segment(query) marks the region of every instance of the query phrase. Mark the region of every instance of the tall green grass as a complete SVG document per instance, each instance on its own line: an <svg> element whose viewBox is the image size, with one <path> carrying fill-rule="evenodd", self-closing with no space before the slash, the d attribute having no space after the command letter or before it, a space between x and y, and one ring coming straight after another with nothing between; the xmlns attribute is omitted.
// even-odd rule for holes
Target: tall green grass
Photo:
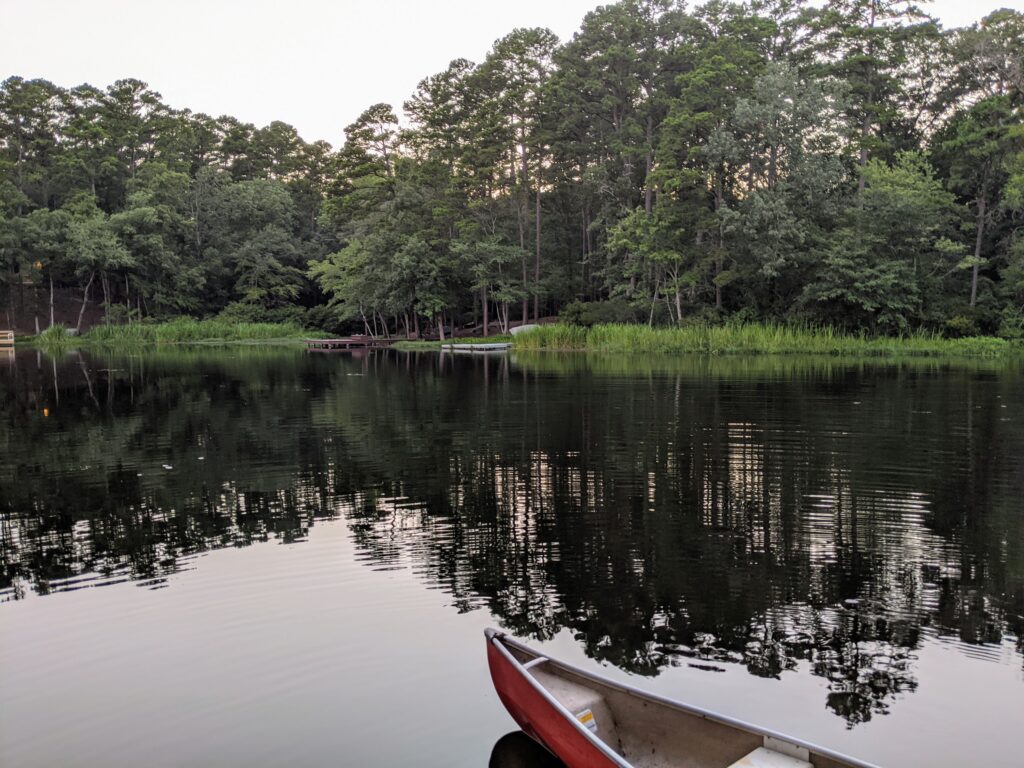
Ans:
<svg viewBox="0 0 1024 768"><path fill-rule="evenodd" d="M658 353L679 354L690 353L720 355L735 354L814 354L877 357L920 356L946 356L1001 357L1023 349L1003 339L988 337L947 339L930 332L920 331L901 337L874 337L863 334L848 334L829 327L795 326L767 323L729 323L720 326L700 325L677 328L653 328L643 325L599 325L588 328L559 324L543 326L515 337L514 345L517 350L577 350L619 353Z"/></svg>
<svg viewBox="0 0 1024 768"><path fill-rule="evenodd" d="M265 341L303 338L305 334L301 327L287 323L270 323L232 322L214 319L196 320L189 318L180 318L164 323L136 323L125 325L98 325L80 338L86 345L121 346L208 342Z"/></svg>
<svg viewBox="0 0 1024 768"><path fill-rule="evenodd" d="M74 342L74 338L63 325L55 324L46 329L33 339L33 343L48 352L55 353L61 353L73 347Z"/></svg>

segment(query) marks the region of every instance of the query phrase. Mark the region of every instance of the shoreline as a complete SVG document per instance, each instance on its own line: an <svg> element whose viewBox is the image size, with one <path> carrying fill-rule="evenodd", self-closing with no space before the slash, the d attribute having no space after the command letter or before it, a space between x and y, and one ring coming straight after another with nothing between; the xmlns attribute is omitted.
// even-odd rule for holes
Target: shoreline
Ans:
<svg viewBox="0 0 1024 768"><path fill-rule="evenodd" d="M459 337L444 340L397 340L389 347L398 351L441 351L442 344L477 343L511 343L512 352L564 352L626 355L693 356L817 356L833 358L969 358L994 360L1024 358L1024 343L991 336L979 336L950 339L922 331L902 337L877 337L844 333L836 329L752 323L734 323L714 326L660 327L609 324L585 327L562 324L545 325L517 336ZM16 346L54 351L80 349L133 350L157 346L280 346L301 345L305 339L326 335L317 331L307 331L285 324L253 323L226 323L221 321L180 319L165 323L118 326L97 326L81 336L69 335L62 329L16 339Z"/></svg>

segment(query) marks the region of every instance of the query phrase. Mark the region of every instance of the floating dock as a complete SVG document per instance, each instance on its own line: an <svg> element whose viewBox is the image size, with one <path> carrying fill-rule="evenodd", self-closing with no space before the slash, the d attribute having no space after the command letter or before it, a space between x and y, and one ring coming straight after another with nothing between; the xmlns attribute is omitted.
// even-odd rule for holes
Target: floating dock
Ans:
<svg viewBox="0 0 1024 768"><path fill-rule="evenodd" d="M325 339L306 339L305 343L308 351L341 351L355 349L388 348L395 342L391 339L383 339L361 335L356 335L348 337Z"/></svg>
<svg viewBox="0 0 1024 768"><path fill-rule="evenodd" d="M512 344L507 342L502 343L450 343L441 345L442 350L464 352L489 352L506 351L511 348Z"/></svg>

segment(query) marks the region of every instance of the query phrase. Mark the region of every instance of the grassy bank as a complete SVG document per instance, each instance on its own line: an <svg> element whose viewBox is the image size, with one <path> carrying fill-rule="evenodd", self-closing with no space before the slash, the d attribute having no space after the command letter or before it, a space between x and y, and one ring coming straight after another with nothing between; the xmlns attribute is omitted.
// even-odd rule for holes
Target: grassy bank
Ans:
<svg viewBox="0 0 1024 768"><path fill-rule="evenodd" d="M264 342L275 341L295 341L306 337L310 333L295 325L284 323L235 323L213 319L209 320L196 320L188 318L180 318L164 323L135 323L128 325L100 325L79 336L71 336L62 326L54 326L29 341L35 345L48 348L88 346L130 347L169 344Z"/></svg>
<svg viewBox="0 0 1024 768"><path fill-rule="evenodd" d="M697 326L677 328L652 328L642 325L600 325L589 328L559 324L543 326L515 337L515 350L572 350L614 353L726 354L813 354L874 357L954 356L996 358L1024 352L1024 348L1002 339L991 337L947 339L932 333L919 332L902 337L876 337L848 334L834 329L763 324L732 324L717 326Z"/></svg>

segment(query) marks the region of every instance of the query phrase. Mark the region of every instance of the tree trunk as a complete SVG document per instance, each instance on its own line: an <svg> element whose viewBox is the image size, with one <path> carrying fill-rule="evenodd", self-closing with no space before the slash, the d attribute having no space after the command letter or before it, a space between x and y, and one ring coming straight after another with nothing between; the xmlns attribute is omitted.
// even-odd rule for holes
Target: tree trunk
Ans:
<svg viewBox="0 0 1024 768"><path fill-rule="evenodd" d="M84 290L83 299L76 326L76 335L80 332L85 310L88 302L89 293L95 276L95 271L90 273L90 277Z"/></svg>
<svg viewBox="0 0 1024 768"><path fill-rule="evenodd" d="M49 323L51 328L55 325L54 317L54 288L52 274L52 272L49 277Z"/></svg>
<svg viewBox="0 0 1024 768"><path fill-rule="evenodd" d="M979 265L978 261L981 257L984 233L987 200L984 194L978 197L977 204L978 209L977 220L977 231L975 248L974 252L975 262L972 268L972 276L970 300L970 306L974 307L976 304L978 280L979 276Z"/></svg>
<svg viewBox="0 0 1024 768"><path fill-rule="evenodd" d="M866 144L870 133L870 113L867 108L873 99L873 88L870 82L873 72L869 70L867 76L869 83L867 99L864 104L865 112L862 122L861 131L861 145L859 157L860 175L858 186L858 191L862 193L866 186L865 171L869 156ZM870 7L870 18L868 28L875 29L877 16L877 0L871 0ZM868 44L867 53L868 65L870 68L874 50L874 40L872 36Z"/></svg>
<svg viewBox="0 0 1024 768"><path fill-rule="evenodd" d="M521 310L522 324L526 324L528 320L528 307L529 303L527 287L528 281L528 268L527 253L525 249L525 225L524 220L525 212L528 208L529 198L529 188L528 161L525 137L521 133L520 138L522 168L519 180L520 188L518 207L518 218L520 242L522 253L522 273L523 293Z"/></svg>
<svg viewBox="0 0 1024 768"><path fill-rule="evenodd" d="M483 337L489 337L489 310L488 305L487 286L482 286L481 291L482 319L483 323Z"/></svg>
<svg viewBox="0 0 1024 768"><path fill-rule="evenodd" d="M860 172L858 184L858 191L862 193L866 186L866 181L865 170L868 160L868 150L866 146L866 142L870 132L870 116L866 113L862 121L861 134L861 138L862 144L859 155L859 164Z"/></svg>
<svg viewBox="0 0 1024 768"><path fill-rule="evenodd" d="M538 168L537 179L537 188L535 198L535 257L533 303L533 317L535 323L539 318L539 288L541 256L541 199L540 176Z"/></svg>
<svg viewBox="0 0 1024 768"><path fill-rule="evenodd" d="M104 323L108 322L108 316L110 300L109 299L109 285L106 273L101 273L101 285L103 290L104 302Z"/></svg>
<svg viewBox="0 0 1024 768"><path fill-rule="evenodd" d="M655 282L654 290L652 295L650 312L649 315L649 327L653 327L653 323L654 315L660 282L660 277L659 275Z"/></svg>
<svg viewBox="0 0 1024 768"><path fill-rule="evenodd" d="M444 316L442 312L437 315L437 324L439 336L440 341L445 342L444 323Z"/></svg>
<svg viewBox="0 0 1024 768"><path fill-rule="evenodd" d="M651 215L653 206L653 187L651 181L651 175L653 167L653 116L648 114L646 126L646 164L645 187L645 197L644 201L646 214Z"/></svg>

